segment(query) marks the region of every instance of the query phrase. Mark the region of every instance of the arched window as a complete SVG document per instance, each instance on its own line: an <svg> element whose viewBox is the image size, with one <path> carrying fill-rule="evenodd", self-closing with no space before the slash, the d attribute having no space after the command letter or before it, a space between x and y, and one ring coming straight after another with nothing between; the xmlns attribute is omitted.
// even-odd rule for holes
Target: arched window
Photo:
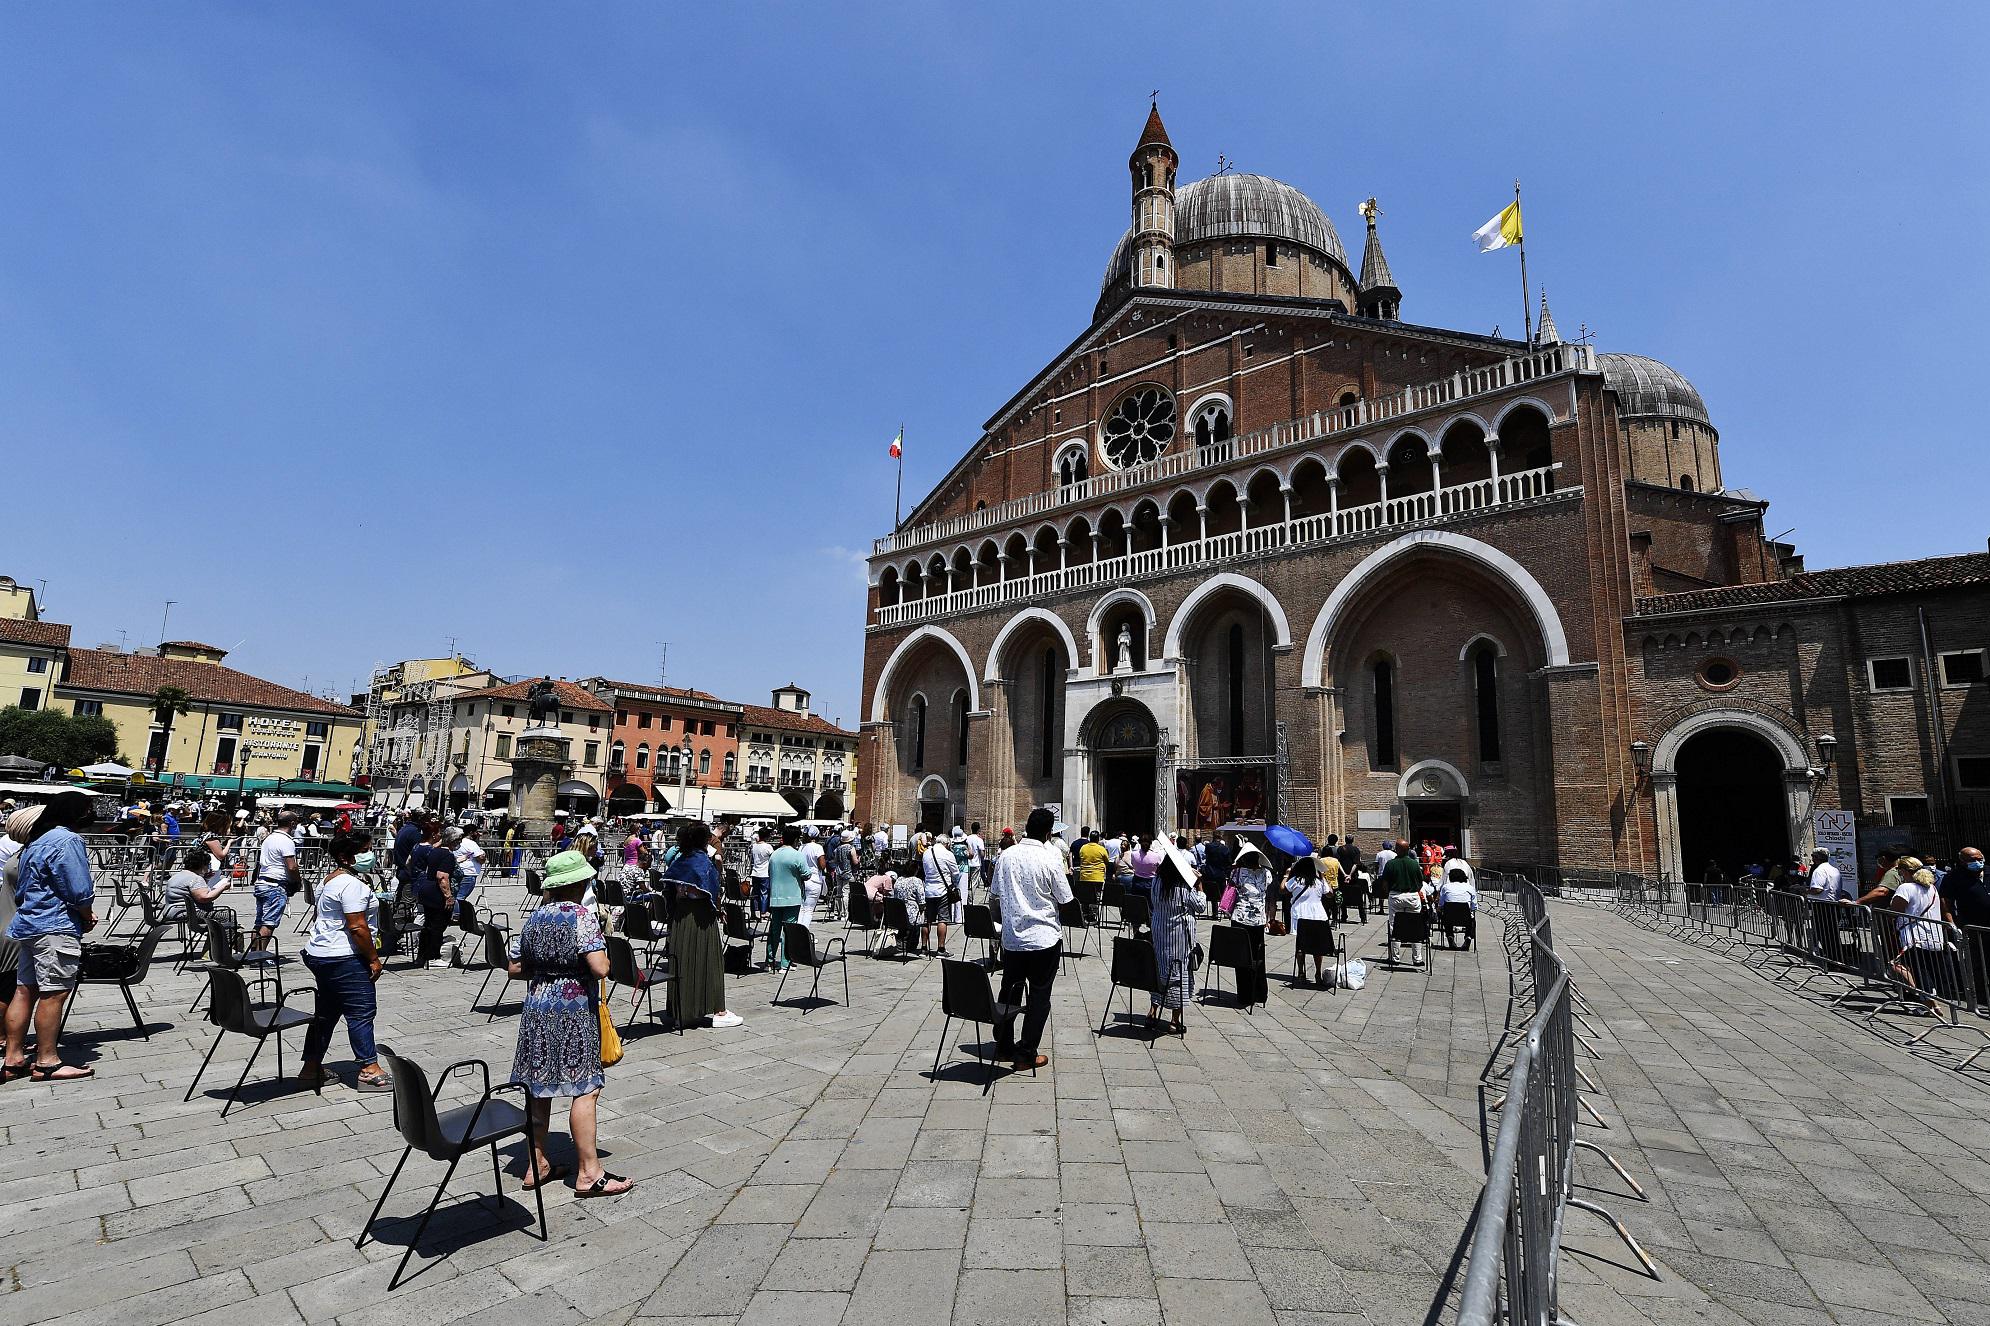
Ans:
<svg viewBox="0 0 1990 1326"><path fill-rule="evenodd" d="M735 752L727 752L723 762L723 778L728 784L736 780L737 758Z"/></svg>
<svg viewBox="0 0 1990 1326"><path fill-rule="evenodd" d="M1054 774L1057 739L1055 705L1057 675L1060 655L1056 647L1046 647L1042 659L1042 697L1040 719L1040 745L1041 749L1040 776L1047 778Z"/></svg>
<svg viewBox="0 0 1990 1326"><path fill-rule="evenodd" d="M1341 408L1352 407L1358 403L1359 397L1355 392L1345 391L1340 396L1337 403Z"/></svg>
<svg viewBox="0 0 1990 1326"><path fill-rule="evenodd" d="M1497 764L1501 758L1497 658L1497 651L1491 643L1484 642L1477 646L1472 655L1476 720L1481 764Z"/></svg>
<svg viewBox="0 0 1990 1326"><path fill-rule="evenodd" d="M1375 767L1393 767L1398 759L1394 707L1394 670L1392 662L1386 658L1377 660L1372 666L1373 700L1373 753Z"/></svg>
<svg viewBox="0 0 1990 1326"><path fill-rule="evenodd" d="M622 742L618 741L611 744L610 759L610 768L618 768L623 766L625 761L625 748Z"/></svg>
<svg viewBox="0 0 1990 1326"><path fill-rule="evenodd" d="M1060 489L1084 482L1089 476L1088 469L1089 464L1086 448L1081 444L1068 446L1059 454L1056 465L1057 482Z"/></svg>
<svg viewBox="0 0 1990 1326"><path fill-rule="evenodd" d="M1232 622L1227 633L1227 709L1229 738L1227 755L1232 756L1244 755L1244 635L1241 623Z"/></svg>
<svg viewBox="0 0 1990 1326"><path fill-rule="evenodd" d="M912 766L916 771L925 768L927 712L927 705L924 696L915 696L912 703L911 724L913 731L913 749Z"/></svg>
<svg viewBox="0 0 1990 1326"><path fill-rule="evenodd" d="M709 774L711 766L711 753L708 748L699 752L698 771L701 776Z"/></svg>
<svg viewBox="0 0 1990 1326"><path fill-rule="evenodd" d="M1193 423L1193 429L1198 447L1207 447L1220 444L1229 440L1232 434L1230 409L1227 403L1215 400L1205 405L1196 412Z"/></svg>
<svg viewBox="0 0 1990 1326"><path fill-rule="evenodd" d="M1678 486L1681 490L1690 492L1695 490L1695 483L1692 476L1687 474L1683 474L1679 477Z"/></svg>
<svg viewBox="0 0 1990 1326"><path fill-rule="evenodd" d="M966 690L962 689L955 693L952 707L955 720L956 749L954 763L957 768L965 768L968 758L968 703Z"/></svg>
<svg viewBox="0 0 1990 1326"><path fill-rule="evenodd" d="M648 769L650 764L650 747L646 744L640 744L637 749L635 767L640 770Z"/></svg>

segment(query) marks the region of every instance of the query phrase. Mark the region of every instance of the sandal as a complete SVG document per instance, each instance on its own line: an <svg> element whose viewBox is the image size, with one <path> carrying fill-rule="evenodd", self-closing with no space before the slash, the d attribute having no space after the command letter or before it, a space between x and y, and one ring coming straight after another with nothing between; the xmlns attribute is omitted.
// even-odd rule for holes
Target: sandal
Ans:
<svg viewBox="0 0 1990 1326"><path fill-rule="evenodd" d="M559 1165L548 1166L541 1174L537 1183L533 1182L530 1164L520 1190L529 1192L567 1178L570 1172L566 1167Z"/></svg>
<svg viewBox="0 0 1990 1326"><path fill-rule="evenodd" d="M356 1090L367 1093L381 1093L393 1091L393 1078L385 1072L373 1075L360 1074L356 1077L354 1085Z"/></svg>
<svg viewBox="0 0 1990 1326"><path fill-rule="evenodd" d="M24 1060L17 1064L0 1064L0 1084L30 1075L31 1068L29 1061Z"/></svg>
<svg viewBox="0 0 1990 1326"><path fill-rule="evenodd" d="M577 1199L584 1199L622 1195L632 1190L635 1185L634 1181L605 1171L601 1177L585 1188L576 1185L575 1190ZM607 1185L618 1184L623 1185L611 1191Z"/></svg>
<svg viewBox="0 0 1990 1326"><path fill-rule="evenodd" d="M86 1066L64 1062L59 1062L51 1065L32 1064L28 1070L32 1081L39 1082L63 1082L84 1080L95 1077L94 1069Z"/></svg>

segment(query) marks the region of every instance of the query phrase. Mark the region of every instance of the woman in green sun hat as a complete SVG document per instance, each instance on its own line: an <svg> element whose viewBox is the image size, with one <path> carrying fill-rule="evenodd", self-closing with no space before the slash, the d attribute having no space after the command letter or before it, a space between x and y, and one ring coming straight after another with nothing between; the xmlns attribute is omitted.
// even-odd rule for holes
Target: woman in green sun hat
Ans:
<svg viewBox="0 0 1990 1326"><path fill-rule="evenodd" d="M581 852L566 850L546 862L542 903L529 914L520 933L511 973L530 982L521 1013L519 1040L511 1078L528 1092L534 1165L527 1178L527 1187L564 1177L564 1171L551 1166L544 1151L553 1099L571 1097L570 1126L577 1162L573 1188L581 1198L620 1195L635 1186L629 1179L605 1172L597 1149L597 1104L605 1082L597 1001L608 970L605 941L594 913L580 899L597 872Z"/></svg>

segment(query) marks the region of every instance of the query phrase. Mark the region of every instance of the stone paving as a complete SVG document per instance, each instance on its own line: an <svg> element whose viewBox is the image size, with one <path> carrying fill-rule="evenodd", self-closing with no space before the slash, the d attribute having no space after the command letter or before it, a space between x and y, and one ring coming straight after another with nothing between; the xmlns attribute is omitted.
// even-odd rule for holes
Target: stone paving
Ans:
<svg viewBox="0 0 1990 1326"><path fill-rule="evenodd" d="M551 1243L538 1243L514 1150L501 1214L475 1200L490 1172L463 1166L399 1291L385 1288L442 1167L417 1157L390 1201L378 1242L355 1251L353 1237L401 1150L387 1097L261 1084L223 1121L218 1096L239 1070L247 1043L225 1045L192 1103L180 1101L209 1029L186 1012L198 978L158 968L142 992L150 1039L134 1033L114 992L90 991L71 1024L72 1044L100 1070L90 1084L4 1086L0 1309L9 1323L244 1321L824 1322L1419 1323L1446 1318L1483 1173L1482 1076L1508 1013L1498 920L1485 917L1479 951L1437 954L1428 974L1381 967L1379 920L1351 930L1372 979L1361 993L1287 985L1289 941L1272 941L1272 1003L1249 1016L1225 1002L1191 1010L1189 1036L1150 1043L1105 1016L1106 963L1074 958L1056 988L1049 1067L1038 1074L988 1073L962 1054L931 1073L941 1034L936 963L851 959L854 1005L772 1006L771 975L729 982L730 1001L749 1021L734 1032L637 1030L602 1099L602 1139L613 1169L641 1180L628 1197L579 1203L565 1187L547 1192ZM1990 1322L1990 1271L1968 1248L1988 1230L1981 1088L1858 1031L1739 968L1590 909L1557 908L1556 933L1604 1027L1596 1106L1614 1127L1593 1134L1619 1153L1653 1198L1636 1203L1591 1159L1582 1171L1664 1265L1658 1283L1632 1273L1615 1238L1571 1212L1564 1309L1579 1321ZM383 980L381 1040L433 1069L470 1055L509 1069L516 1004L492 1023L467 1008L481 974L394 970Z"/></svg>

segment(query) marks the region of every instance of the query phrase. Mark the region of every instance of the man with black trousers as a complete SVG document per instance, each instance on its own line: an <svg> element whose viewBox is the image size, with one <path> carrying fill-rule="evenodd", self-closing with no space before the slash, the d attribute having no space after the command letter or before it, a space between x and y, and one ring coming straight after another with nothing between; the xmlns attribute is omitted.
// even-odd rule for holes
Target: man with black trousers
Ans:
<svg viewBox="0 0 1990 1326"><path fill-rule="evenodd" d="M1027 987L1028 997L1020 1040L1014 1040L1014 1011L995 1027L997 1054L1011 1060L1016 1071L1039 1068L1050 1061L1039 1049L1049 1012L1051 991L1061 963L1060 906L1074 899L1061 856L1049 843L1056 820L1054 812L1040 807L1029 813L1023 840L997 857L989 891L1001 918L1004 969L999 999L1013 1011Z"/></svg>

